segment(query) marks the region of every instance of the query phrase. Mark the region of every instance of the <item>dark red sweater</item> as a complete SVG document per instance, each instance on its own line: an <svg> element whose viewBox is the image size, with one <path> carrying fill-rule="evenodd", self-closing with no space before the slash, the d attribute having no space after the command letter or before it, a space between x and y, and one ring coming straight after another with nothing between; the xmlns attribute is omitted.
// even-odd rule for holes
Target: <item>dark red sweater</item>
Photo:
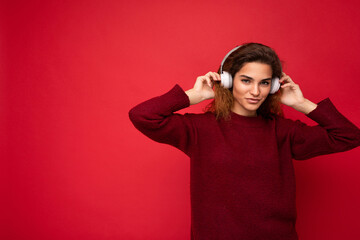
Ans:
<svg viewBox="0 0 360 240"><path fill-rule="evenodd" d="M292 159L302 160L316 156L349 150L360 145L360 130L340 113L336 109L328 97L317 104L317 108L311 112L307 116L317 122L318 126L309 126L298 120L295 121L276 116L266 120L262 116L252 117L245 117L232 112L230 121L217 121L212 113L192 114L187 113L183 115L174 112L189 106L190 102L188 97L180 86L176 85L168 92L161 96L150 99L132 108L129 113L129 117L136 128L144 134L155 141L172 145L178 148L190 157L191 230L191 239L200 240L219 239L223 240L232 239L251 240L256 239L293 240L298 239L295 227L296 217L295 194L295 179Z"/></svg>

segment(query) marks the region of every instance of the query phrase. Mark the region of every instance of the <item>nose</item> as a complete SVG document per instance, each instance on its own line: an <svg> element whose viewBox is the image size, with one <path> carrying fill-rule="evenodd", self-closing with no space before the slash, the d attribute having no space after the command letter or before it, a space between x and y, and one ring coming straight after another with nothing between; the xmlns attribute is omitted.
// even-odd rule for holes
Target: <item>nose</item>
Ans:
<svg viewBox="0 0 360 240"><path fill-rule="evenodd" d="M254 84L251 89L250 93L254 96L258 96L260 94L260 90L258 85L256 84Z"/></svg>

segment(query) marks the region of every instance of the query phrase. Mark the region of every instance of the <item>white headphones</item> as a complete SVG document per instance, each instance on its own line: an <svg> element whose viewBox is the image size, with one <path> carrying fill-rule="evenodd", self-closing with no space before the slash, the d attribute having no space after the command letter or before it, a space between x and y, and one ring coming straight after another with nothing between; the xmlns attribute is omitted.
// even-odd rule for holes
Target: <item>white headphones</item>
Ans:
<svg viewBox="0 0 360 240"><path fill-rule="evenodd" d="M234 51L241 47L242 45L239 46L231 50L224 58L221 64L220 73L221 81L221 85L225 88L231 88L233 84L233 80L231 75L229 72L223 71L222 70L223 65L227 57ZM280 86L279 78L278 77L274 77L271 82L271 85L270 94L274 94L275 93L279 90Z"/></svg>

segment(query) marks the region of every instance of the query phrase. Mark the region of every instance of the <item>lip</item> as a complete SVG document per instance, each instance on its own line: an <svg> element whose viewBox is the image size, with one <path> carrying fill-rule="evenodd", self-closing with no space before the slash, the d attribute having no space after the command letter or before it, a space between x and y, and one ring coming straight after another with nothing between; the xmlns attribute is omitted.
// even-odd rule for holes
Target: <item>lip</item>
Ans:
<svg viewBox="0 0 360 240"><path fill-rule="evenodd" d="M245 99L250 103L256 104L257 103L261 100L260 99L248 98Z"/></svg>

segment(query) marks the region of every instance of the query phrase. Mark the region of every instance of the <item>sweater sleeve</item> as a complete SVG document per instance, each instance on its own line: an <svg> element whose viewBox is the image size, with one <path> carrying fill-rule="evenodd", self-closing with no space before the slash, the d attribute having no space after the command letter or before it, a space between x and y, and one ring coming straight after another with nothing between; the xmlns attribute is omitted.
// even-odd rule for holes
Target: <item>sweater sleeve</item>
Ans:
<svg viewBox="0 0 360 240"><path fill-rule="evenodd" d="M317 108L305 115L319 124L315 126L309 126L298 120L296 120L290 132L291 144L292 157L297 160L305 160L316 156L339 152L343 152L354 148L360 145L360 129L343 116L335 107L328 97L318 103Z"/></svg>
<svg viewBox="0 0 360 240"><path fill-rule="evenodd" d="M190 105L190 101L188 97L181 87L177 83L172 89L163 95L152 98L133 107L129 112L129 117L134 126L145 135L154 141L171 145L179 149L189 156L190 154L190 149L193 144L195 137L195 133L193 125L188 113L183 115L174 112L187 107Z"/></svg>

